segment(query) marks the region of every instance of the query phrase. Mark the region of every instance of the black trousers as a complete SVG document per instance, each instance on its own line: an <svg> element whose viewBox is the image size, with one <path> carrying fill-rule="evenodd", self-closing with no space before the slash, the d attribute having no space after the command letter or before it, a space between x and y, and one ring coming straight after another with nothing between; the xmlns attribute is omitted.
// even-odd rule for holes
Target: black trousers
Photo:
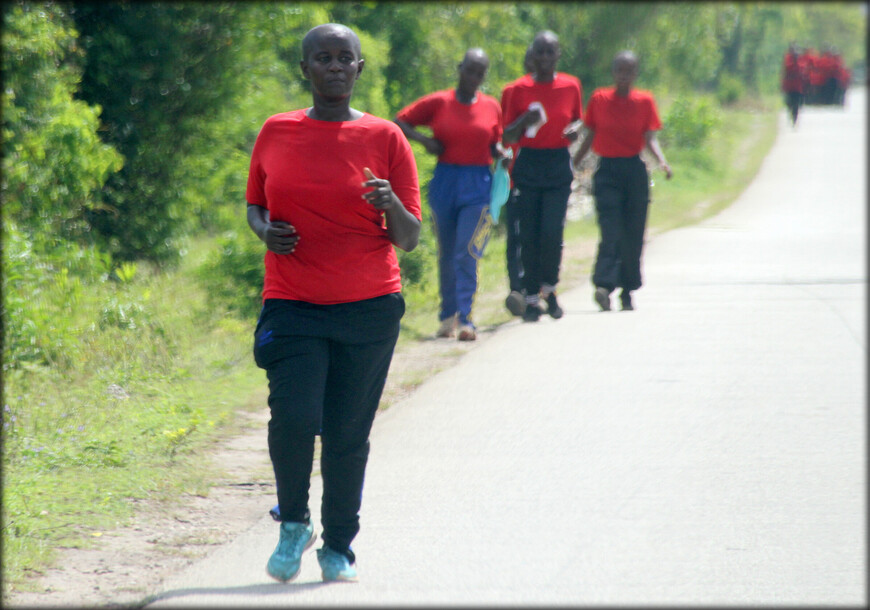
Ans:
<svg viewBox="0 0 870 610"><path fill-rule="evenodd" d="M332 549L353 556L349 545L359 531L359 513L369 446L368 438L384 386L405 307L401 294L397 293L353 303L322 305L278 299L266 299L255 332L254 358L258 366L265 369L269 383L269 404L271 416L268 426L268 446L275 476L281 521L307 522L310 516L308 503L315 437L321 435L321 470L323 485L321 512L324 542Z"/></svg>
<svg viewBox="0 0 870 610"><path fill-rule="evenodd" d="M649 177L644 164L639 156L624 158L600 158L598 168L593 177L593 192L595 199L598 223L600 230L600 240L592 280L594 285L612 290L619 286L628 292L641 288L641 256L649 202Z"/></svg>
<svg viewBox="0 0 870 610"><path fill-rule="evenodd" d="M799 92L791 91L785 93L786 103L790 113L791 119L793 124L796 122L800 108L803 102L803 95Z"/></svg>
<svg viewBox="0 0 870 610"><path fill-rule="evenodd" d="M519 291L523 290L522 279L523 273L521 255L519 224L519 212L518 208L516 190L513 188L503 210L506 230L506 262L510 291Z"/></svg>
<svg viewBox="0 0 870 610"><path fill-rule="evenodd" d="M546 149L520 148L511 176L514 181L518 216L522 271L522 285L528 295L537 295L544 283L554 286L558 283L562 254L564 225L573 174L568 148Z"/></svg>

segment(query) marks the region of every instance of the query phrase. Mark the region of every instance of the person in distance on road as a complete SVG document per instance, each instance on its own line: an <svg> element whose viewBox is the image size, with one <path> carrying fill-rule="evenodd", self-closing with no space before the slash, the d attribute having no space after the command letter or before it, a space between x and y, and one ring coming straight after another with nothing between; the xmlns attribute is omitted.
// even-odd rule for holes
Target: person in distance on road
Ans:
<svg viewBox="0 0 870 610"><path fill-rule="evenodd" d="M786 104L789 110L793 127L795 126L798 116L799 110L803 103L803 67L800 60L800 55L794 42L789 45L783 60L781 87L786 99Z"/></svg>
<svg viewBox="0 0 870 610"><path fill-rule="evenodd" d="M434 220L439 249L439 264L440 304L438 337L453 337L459 325L458 340L465 341L476 340L476 330L471 318L472 305L477 288L477 267L487 242L491 225L489 209L493 159L498 163L502 157L499 142L501 135L501 107L496 99L479 91L489 66L488 55L480 47L467 50L458 67L457 87L428 94L400 110L394 120L410 140L420 142L430 154L436 155L438 159L429 187L429 202ZM417 130L418 125L431 128L431 138Z"/></svg>
<svg viewBox="0 0 870 610"><path fill-rule="evenodd" d="M359 515L371 428L385 382L405 307L395 246L410 252L418 243L421 216L417 167L409 144L396 124L350 107L354 85L364 68L359 37L343 24L324 24L311 29L302 40L301 71L312 87L313 106L268 117L257 137L252 153L246 193L248 225L266 245L263 304L254 335L254 355L257 365L265 370L269 383L268 447L275 475L280 517L279 542L266 567L269 576L286 583L300 572L302 553L314 544L315 534L308 506L315 437L320 434L323 490L321 512L323 547L316 552L324 581L356 580L355 556L350 545L359 530Z"/></svg>
<svg viewBox="0 0 870 610"><path fill-rule="evenodd" d="M653 96L649 91L634 90L632 86L638 75L638 59L632 51L620 51L613 59L612 70L615 86L595 89L587 105L584 125L585 135L572 161L577 168L591 147L600 157L593 179L593 190L600 233L600 240L592 280L595 286L594 299L602 311L610 311L610 295L616 287L622 287L620 298L623 310L633 310L631 292L641 287L641 257L649 200L649 175L640 154L645 147L652 153L669 180L673 174L657 141L656 132L662 126Z"/></svg>
<svg viewBox="0 0 870 610"><path fill-rule="evenodd" d="M519 227L526 308L522 315L525 322L537 322L543 311L540 304L541 297L547 304L547 313L556 320L564 315L555 295L561 262L564 224L573 177L568 147L577 134L565 132L566 127L582 117L582 90L579 78L555 71L560 54L559 38L553 31L545 30L536 34L532 42L531 61L534 71L506 85L502 93L502 110L505 124L503 142L507 146L517 144L517 154L511 172L519 218Z"/></svg>

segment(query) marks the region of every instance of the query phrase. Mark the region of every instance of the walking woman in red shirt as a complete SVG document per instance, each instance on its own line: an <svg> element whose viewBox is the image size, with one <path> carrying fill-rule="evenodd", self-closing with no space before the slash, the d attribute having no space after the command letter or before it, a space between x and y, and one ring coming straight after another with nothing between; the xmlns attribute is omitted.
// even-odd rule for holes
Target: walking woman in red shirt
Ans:
<svg viewBox="0 0 870 610"><path fill-rule="evenodd" d="M790 43L783 60L781 87L786 99L786 104L789 110L793 126L796 125L799 110L803 102L803 69L798 51L794 43Z"/></svg>
<svg viewBox="0 0 870 610"><path fill-rule="evenodd" d="M489 67L489 60L483 49L473 48L467 51L458 67L458 83L455 89L448 89L428 94L399 111L395 121L409 139L422 143L428 152L438 156L438 161L429 185L429 203L434 217L439 248L440 313L438 337L453 337L459 325L458 339L464 341L476 340L476 330L471 318L472 303L477 287L477 262L482 257L490 226L488 211L492 181L492 160L502 158L497 144L501 137L501 107L496 99L478 91ZM416 126L428 126L432 131L431 138L416 130Z"/></svg>
<svg viewBox="0 0 870 610"><path fill-rule="evenodd" d="M302 73L312 86L313 106L268 117L255 142L246 191L248 225L266 245L263 305L255 332L254 358L258 366L266 371L269 383L268 445L275 475L281 524L278 544L267 564L268 575L283 582L293 579L300 570L302 554L316 540L308 506L315 436L321 435L322 447L320 462L323 484L321 511L323 547L316 552L324 581L356 580L355 556L349 545L358 532L364 474L369 450L368 437L387 375L404 310L398 262L393 245L410 252L417 244L420 230L420 200L416 164L409 144L396 124L349 107L353 88L364 67L359 37L343 24L324 24L311 29L302 40Z"/></svg>
<svg viewBox="0 0 870 610"><path fill-rule="evenodd" d="M584 127L586 134L573 159L574 166L578 166L591 147L600 158L593 180L593 191L601 237L592 279L595 286L594 299L602 311L611 310L610 294L617 287L623 287L620 297L623 310L633 310L631 293L642 285L640 264L649 200L649 178L646 167L639 155L645 147L652 153L670 180L672 173L656 138L656 131L662 127L653 97L650 92L631 89L638 74L638 59L632 51L621 51L614 57L612 68L615 86L596 89L587 105Z"/></svg>
<svg viewBox="0 0 870 610"><path fill-rule="evenodd" d="M533 41L530 59L535 71L505 86L502 95L502 109L505 126L503 140L506 147L517 143L518 151L511 173L518 216L523 274L522 279L526 305L523 315L523 321L537 322L543 311L539 303L542 296L547 304L547 313L556 320L564 315L555 295L561 262L564 224L573 175L568 147L574 134L567 135L563 132L573 122L582 118L582 91L579 78L555 71L560 54L558 35L548 30L537 33Z"/></svg>

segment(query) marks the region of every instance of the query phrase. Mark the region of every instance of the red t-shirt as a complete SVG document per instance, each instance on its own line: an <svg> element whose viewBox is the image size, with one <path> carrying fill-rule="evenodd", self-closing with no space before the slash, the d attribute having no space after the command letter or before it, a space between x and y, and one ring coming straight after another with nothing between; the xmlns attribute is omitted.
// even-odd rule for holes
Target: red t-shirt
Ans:
<svg viewBox="0 0 870 610"><path fill-rule="evenodd" d="M376 177L388 179L394 192L409 212L421 219L420 195L416 163L408 141L395 123L366 114L354 121L340 122L321 121L308 118L303 109L271 116L262 127L253 149L246 193L246 202L268 208L270 219L286 221L295 227L299 240L293 253L286 256L266 251L263 298L298 300L318 304L334 304L368 299L400 291L401 282L397 256L385 228L384 214L361 197L372 189L361 185L366 179L362 168L369 167Z"/></svg>
<svg viewBox="0 0 870 610"><path fill-rule="evenodd" d="M787 92L797 92L799 93L803 91L803 68L797 55L787 52L784 57L783 64L783 71L781 87L782 91Z"/></svg>
<svg viewBox="0 0 870 610"><path fill-rule="evenodd" d="M626 97L616 95L615 87L596 88L587 105L584 125L594 132L592 147L595 153L602 157L631 157L639 154L646 144L645 137L646 132L660 129L662 126L652 94L647 91L631 89Z"/></svg>
<svg viewBox="0 0 870 610"><path fill-rule="evenodd" d="M538 83L528 74L506 85L502 93L501 103L505 127L509 125L520 115L527 110L531 103L537 101L543 105L547 120L538 130L533 138L526 137L524 131L517 145L521 148L562 148L570 145L570 141L562 135L562 131L571 123L582 118L582 89L580 80L573 76L556 72L553 81L546 83Z"/></svg>
<svg viewBox="0 0 870 610"><path fill-rule="evenodd" d="M826 54L822 56L820 63L820 68L823 74L824 83L833 78L837 78L840 70L841 60L836 56L830 54Z"/></svg>
<svg viewBox="0 0 870 610"><path fill-rule="evenodd" d="M813 68L813 64L814 60L812 55L808 52L804 52L799 56L798 61L801 71L801 75L805 86L810 84L810 74Z"/></svg>
<svg viewBox="0 0 870 610"><path fill-rule="evenodd" d="M432 93L421 98L401 110L396 118L414 126L423 125L432 128L432 136L444 146L444 153L437 159L443 163L480 166L492 164L491 146L501 138L501 108L497 100L491 96L478 92L475 102L468 104L463 104L457 100L455 90L450 89Z"/></svg>
<svg viewBox="0 0 870 610"><path fill-rule="evenodd" d="M824 62L821 56L810 55L809 72L808 70L810 84L817 86L825 85L826 76L822 68Z"/></svg>

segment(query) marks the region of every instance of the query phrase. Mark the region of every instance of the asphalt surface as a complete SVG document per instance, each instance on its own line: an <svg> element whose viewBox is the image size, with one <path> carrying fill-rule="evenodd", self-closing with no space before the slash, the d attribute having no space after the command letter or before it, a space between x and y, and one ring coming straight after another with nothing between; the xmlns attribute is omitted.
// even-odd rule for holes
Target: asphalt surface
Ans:
<svg viewBox="0 0 870 610"><path fill-rule="evenodd" d="M867 604L866 437L866 105L863 90L852 90L845 108L805 108L794 130L781 114L779 136L756 179L729 209L699 225L662 234L649 242L644 256L645 286L636 293L634 312L598 312L588 284L563 294L564 319L510 324L376 419L361 516L362 530L354 543L360 582L323 585L314 550L305 556L299 579L286 585L273 582L264 567L277 541L277 526L267 515L234 541L168 581L151 607L366 605L371 606L661 604L764 604L863 605ZM312 481L312 511L319 532L320 480Z"/></svg>

